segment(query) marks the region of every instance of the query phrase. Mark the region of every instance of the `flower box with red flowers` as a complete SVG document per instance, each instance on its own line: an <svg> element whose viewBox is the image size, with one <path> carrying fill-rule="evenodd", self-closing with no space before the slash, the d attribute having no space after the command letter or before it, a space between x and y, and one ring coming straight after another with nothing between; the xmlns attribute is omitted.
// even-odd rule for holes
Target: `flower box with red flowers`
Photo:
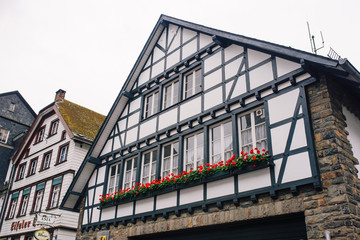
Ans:
<svg viewBox="0 0 360 240"><path fill-rule="evenodd" d="M181 189L217 180L234 175L265 168L271 165L269 153L265 149L259 150L256 148L247 153L242 151L240 156L236 159L235 154L228 160L212 164L208 163L200 166L196 169L193 169L188 172L184 171L177 175L172 173L161 179L156 179L149 183L143 184L137 183L131 188L125 189L121 189L117 192L100 196L100 205L102 208L154 196L170 192L179 189Z"/></svg>

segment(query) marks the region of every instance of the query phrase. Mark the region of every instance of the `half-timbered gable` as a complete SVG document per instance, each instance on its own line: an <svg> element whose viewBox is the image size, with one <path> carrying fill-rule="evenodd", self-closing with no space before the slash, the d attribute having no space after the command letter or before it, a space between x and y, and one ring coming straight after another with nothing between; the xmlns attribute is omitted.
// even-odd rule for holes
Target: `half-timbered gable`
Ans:
<svg viewBox="0 0 360 240"><path fill-rule="evenodd" d="M179 217L182 212L194 213L194 209L199 208L206 212L210 206L215 205L220 209L229 201L237 207L242 199L250 198L256 204L260 195L267 194L276 200L280 191L289 191L296 195L300 186L309 186L313 189L321 189L320 173L316 158L314 136L306 88L318 81L319 71L329 71L336 75L347 76L347 71L337 61L281 46L212 29L165 16L161 16L113 106L105 122L64 199L62 207L66 209L78 210L84 197L81 225L81 231L103 226L133 223L140 219L145 222L150 219L156 220L158 216L166 218L173 213ZM124 199L120 197L119 192L127 192L127 188L138 190L165 178L195 171L200 167L223 163L234 155L238 157L254 152L267 152L271 157L266 165L248 170L222 173L187 184L177 184L165 189Z"/></svg>
<svg viewBox="0 0 360 240"><path fill-rule="evenodd" d="M36 225L34 218L37 213L41 212L60 216L55 223L50 230L52 235L58 239L68 239L75 236L74 227L77 223L78 215L77 213L60 210L59 205L90 146L90 145L102 123L104 116L64 99L65 91L59 90L56 97L63 94L62 98L41 110L12 160L12 169L10 179L12 183L9 192L2 221L0 236L13 237L18 237L22 236L28 239L34 235L34 231L42 227Z"/></svg>

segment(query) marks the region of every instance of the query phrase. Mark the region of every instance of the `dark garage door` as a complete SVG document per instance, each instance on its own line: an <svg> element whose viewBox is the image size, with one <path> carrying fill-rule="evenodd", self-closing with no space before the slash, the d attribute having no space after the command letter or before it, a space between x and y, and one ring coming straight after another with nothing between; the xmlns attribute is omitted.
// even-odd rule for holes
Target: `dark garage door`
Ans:
<svg viewBox="0 0 360 240"><path fill-rule="evenodd" d="M289 215L285 216L268 218L254 221L247 221L225 224L208 227L201 227L188 229L179 231L139 236L130 238L130 239L139 240L143 239L150 240L195 240L204 239L209 240L228 239L251 240L294 240L307 239L306 234L306 229L304 219L304 215Z"/></svg>

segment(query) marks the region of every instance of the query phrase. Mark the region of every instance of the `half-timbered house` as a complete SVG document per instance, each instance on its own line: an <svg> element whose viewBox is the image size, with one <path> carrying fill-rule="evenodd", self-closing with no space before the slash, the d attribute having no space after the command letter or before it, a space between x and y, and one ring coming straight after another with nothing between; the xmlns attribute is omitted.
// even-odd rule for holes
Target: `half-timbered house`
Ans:
<svg viewBox="0 0 360 240"><path fill-rule="evenodd" d="M5 210L1 220L0 238L15 240L28 240L34 238L34 232L42 227L48 229L54 239L66 240L75 238L78 213L60 210L59 205L99 129L105 117L88 109L71 102L65 99L65 91L59 90L56 94L55 101L41 110L11 161L11 170L9 176L9 189L4 205ZM36 224L35 215L41 212L49 215L54 214L58 216L55 222L49 226Z"/></svg>
<svg viewBox="0 0 360 240"><path fill-rule="evenodd" d="M229 237L243 239L317 239L327 235L354 239L358 236L360 223L356 215L359 211L359 181L356 168L360 155L351 149L360 147L359 135L359 95L360 73L345 59L333 59L263 41L221 31L162 15L151 34L84 161L70 186L62 203L62 208L81 212L77 239L102 236L107 239L224 239ZM256 164L245 167L240 161L249 162L249 154ZM267 164L258 164L259 158Z"/></svg>

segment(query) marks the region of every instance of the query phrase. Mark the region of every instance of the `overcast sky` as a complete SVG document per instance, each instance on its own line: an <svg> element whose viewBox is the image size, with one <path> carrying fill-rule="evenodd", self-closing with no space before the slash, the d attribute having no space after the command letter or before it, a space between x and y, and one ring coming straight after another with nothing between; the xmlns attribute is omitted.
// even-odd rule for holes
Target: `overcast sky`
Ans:
<svg viewBox="0 0 360 240"><path fill-rule="evenodd" d="M307 26L307 20L315 37L317 47L321 46L321 30L325 41L325 47L318 52L322 55L327 55L330 46L343 58L347 58L360 71L360 53L359 49L360 37L359 25L360 21L360 0L338 0L304 1L250 0L246 1L234 0L184 0L180 1L162 0L101 1L81 0L0 0L0 93L18 90L37 113L41 109L53 101L55 93L60 88L66 91L66 99L101 113L107 115L123 84L161 14L167 15L210 27L307 51L311 51Z"/></svg>

